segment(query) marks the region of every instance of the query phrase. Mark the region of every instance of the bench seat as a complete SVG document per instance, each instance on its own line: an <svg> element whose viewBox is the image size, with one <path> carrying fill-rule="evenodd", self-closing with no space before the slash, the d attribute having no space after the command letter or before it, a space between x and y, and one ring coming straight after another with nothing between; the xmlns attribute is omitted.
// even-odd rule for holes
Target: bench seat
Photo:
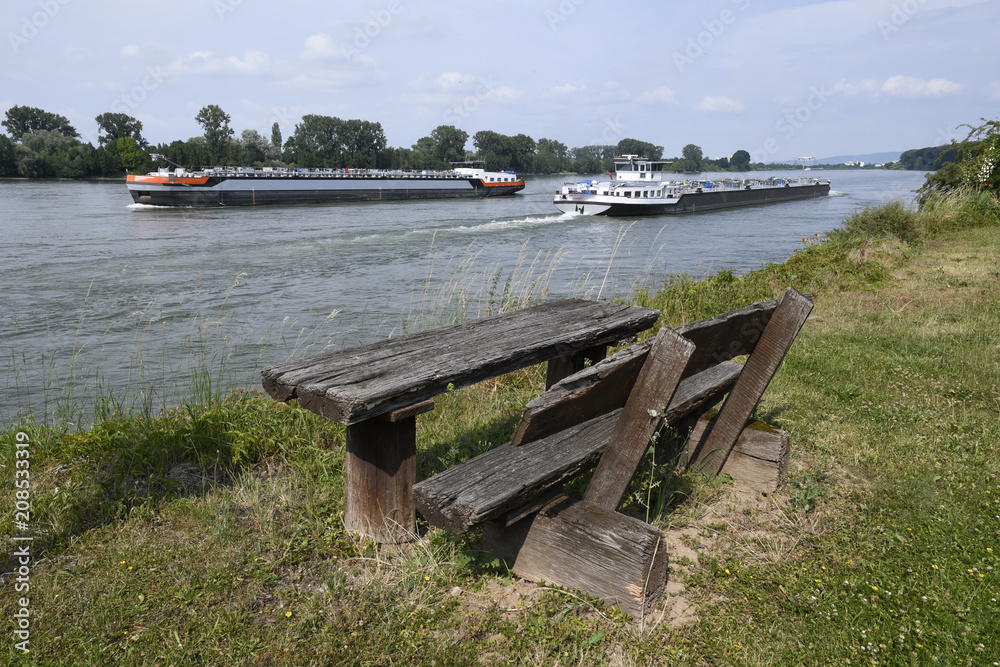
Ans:
<svg viewBox="0 0 1000 667"><path fill-rule="evenodd" d="M537 440L516 446L509 443L493 449L416 484L412 490L417 511L432 525L460 534L479 524L497 518L530 502L596 465L609 440L622 409L618 408ZM682 380L664 415L665 425L675 424L685 417L715 404L735 383L743 367L733 362L723 362ZM564 383L573 385L572 375Z"/></svg>

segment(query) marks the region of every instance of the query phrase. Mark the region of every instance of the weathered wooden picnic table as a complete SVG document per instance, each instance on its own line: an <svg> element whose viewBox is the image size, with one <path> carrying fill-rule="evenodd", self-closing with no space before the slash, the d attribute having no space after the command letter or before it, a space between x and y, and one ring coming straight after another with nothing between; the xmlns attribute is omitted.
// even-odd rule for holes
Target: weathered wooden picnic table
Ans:
<svg viewBox="0 0 1000 667"><path fill-rule="evenodd" d="M584 368L586 359L596 362L606 357L606 346L623 341L654 325L659 311L639 307L574 299L564 299L505 314L282 363L262 371L263 388L276 400L298 399L300 405L324 417L346 424L345 495L344 519L347 530L368 536L382 543L409 540L415 535L415 511L413 494L416 472L416 416L433 408L434 396L542 362L548 362L547 387Z"/></svg>

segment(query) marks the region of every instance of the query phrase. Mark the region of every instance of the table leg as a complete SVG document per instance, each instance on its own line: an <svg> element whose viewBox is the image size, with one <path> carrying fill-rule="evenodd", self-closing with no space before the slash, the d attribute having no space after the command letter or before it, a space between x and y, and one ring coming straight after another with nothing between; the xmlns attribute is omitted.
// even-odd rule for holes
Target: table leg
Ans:
<svg viewBox="0 0 1000 667"><path fill-rule="evenodd" d="M585 367L588 360L593 364L605 358L607 353L607 346L600 345L572 355L550 359L547 364L546 375L546 390L562 379L579 371Z"/></svg>
<svg viewBox="0 0 1000 667"><path fill-rule="evenodd" d="M415 539L415 512L412 491L416 475L415 435L416 419L412 416L395 421L374 419L347 426L345 469L345 495L344 520L347 531L369 537L380 543L400 543Z"/></svg>

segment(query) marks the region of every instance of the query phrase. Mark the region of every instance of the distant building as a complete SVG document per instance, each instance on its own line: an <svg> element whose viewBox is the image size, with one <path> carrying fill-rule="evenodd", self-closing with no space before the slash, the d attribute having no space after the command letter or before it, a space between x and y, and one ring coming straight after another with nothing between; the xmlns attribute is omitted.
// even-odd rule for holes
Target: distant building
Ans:
<svg viewBox="0 0 1000 667"><path fill-rule="evenodd" d="M845 166L858 167L863 167L865 166L865 162L861 161L848 161L843 163Z"/></svg>

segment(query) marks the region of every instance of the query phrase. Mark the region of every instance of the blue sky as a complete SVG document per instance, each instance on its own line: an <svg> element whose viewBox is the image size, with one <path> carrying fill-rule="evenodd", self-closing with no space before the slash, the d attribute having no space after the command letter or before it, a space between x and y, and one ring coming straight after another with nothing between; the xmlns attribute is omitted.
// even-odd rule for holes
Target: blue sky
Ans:
<svg viewBox="0 0 1000 667"><path fill-rule="evenodd" d="M194 116L203 105L218 104L231 115L235 132L253 128L268 136L275 120L287 139L304 113L380 121L391 146L409 146L439 125L556 139L570 147L635 138L663 145L669 157L694 142L713 158L745 148L757 160L906 150L965 137L957 125L1000 116L1000 0L843 0L824 2L722 0L694 3L611 3L594 0L492 0L460 3L437 0L383 0L346 2L229 0L155 2L71 0L6 0L0 10L0 111L18 103L66 115L86 139L96 143L96 114L123 111L143 121L145 137L153 143L200 135Z"/></svg>

